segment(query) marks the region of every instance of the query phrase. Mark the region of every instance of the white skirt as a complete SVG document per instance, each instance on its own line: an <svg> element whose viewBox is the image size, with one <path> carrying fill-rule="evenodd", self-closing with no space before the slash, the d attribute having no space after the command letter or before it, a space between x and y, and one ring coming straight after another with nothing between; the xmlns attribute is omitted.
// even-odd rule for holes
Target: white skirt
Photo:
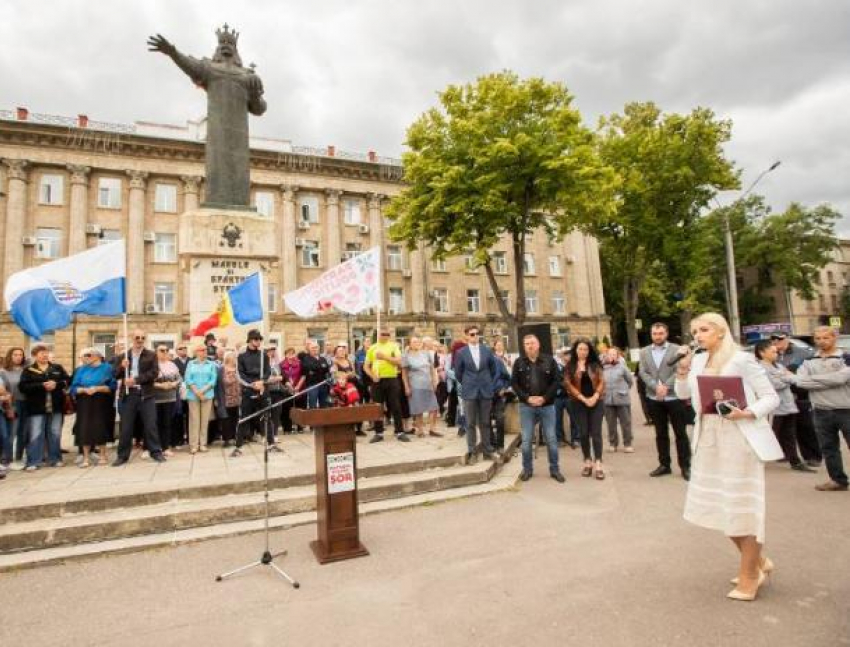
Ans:
<svg viewBox="0 0 850 647"><path fill-rule="evenodd" d="M734 422L728 421L717 415L702 415L698 445L694 450L690 480L685 501L684 518L693 524L718 530L730 537L755 536L758 542L763 544L765 540L765 484L764 465L757 457Z"/></svg>

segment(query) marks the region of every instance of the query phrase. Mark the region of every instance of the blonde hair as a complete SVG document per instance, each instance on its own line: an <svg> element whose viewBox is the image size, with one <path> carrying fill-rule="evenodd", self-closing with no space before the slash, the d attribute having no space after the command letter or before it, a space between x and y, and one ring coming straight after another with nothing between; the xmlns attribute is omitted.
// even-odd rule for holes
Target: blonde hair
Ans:
<svg viewBox="0 0 850 647"><path fill-rule="evenodd" d="M696 326L702 323L707 324L716 330L721 337L719 347L711 356L712 362L712 368L719 372L740 348L735 342L727 321L723 316L717 313L705 313L692 320L691 325L691 333L693 337L696 330Z"/></svg>
<svg viewBox="0 0 850 647"><path fill-rule="evenodd" d="M238 360L237 354L233 351L226 351L223 356L222 363L225 366L237 366L237 358Z"/></svg>

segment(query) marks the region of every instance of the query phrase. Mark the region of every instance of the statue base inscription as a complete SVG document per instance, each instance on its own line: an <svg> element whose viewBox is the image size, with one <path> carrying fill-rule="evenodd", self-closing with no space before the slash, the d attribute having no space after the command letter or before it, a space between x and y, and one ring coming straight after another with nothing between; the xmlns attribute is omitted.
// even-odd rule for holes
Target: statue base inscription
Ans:
<svg viewBox="0 0 850 647"><path fill-rule="evenodd" d="M184 291L187 301L185 305L190 315L190 327L193 328L215 311L227 290L237 285L256 272L263 274L264 286L272 265L276 266L279 258L273 220L251 211L211 208L203 208L186 212L180 216L179 233L179 253L184 279ZM267 321L246 326L234 325L215 331L216 336L227 336L231 345L244 340L248 328L261 327L267 331Z"/></svg>

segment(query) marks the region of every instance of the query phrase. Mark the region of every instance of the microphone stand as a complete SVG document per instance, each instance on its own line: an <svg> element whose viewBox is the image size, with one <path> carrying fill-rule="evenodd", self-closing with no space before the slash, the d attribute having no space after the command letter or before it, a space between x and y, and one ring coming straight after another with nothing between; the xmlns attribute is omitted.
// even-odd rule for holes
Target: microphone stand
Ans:
<svg viewBox="0 0 850 647"><path fill-rule="evenodd" d="M300 584L273 562L274 558L284 556L288 553L285 550L272 554L270 550L270 535L269 522L270 516L268 467L269 459L269 447L267 427L269 423L268 417L273 409L295 399L308 392L327 384L324 380L300 392L268 406L240 419L237 424L241 425L259 417L263 422L262 426L264 441L263 445L264 453L264 550L260 559L225 573L216 576L215 581L219 582L234 575L251 569L259 565L269 566L296 589L300 588Z"/></svg>

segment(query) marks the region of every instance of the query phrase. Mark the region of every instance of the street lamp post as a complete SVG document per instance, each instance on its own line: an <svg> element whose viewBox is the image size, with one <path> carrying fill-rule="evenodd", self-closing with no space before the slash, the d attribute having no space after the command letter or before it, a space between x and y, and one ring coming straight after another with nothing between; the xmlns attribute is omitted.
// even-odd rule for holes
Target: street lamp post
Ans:
<svg viewBox="0 0 850 647"><path fill-rule="evenodd" d="M782 162L776 161L768 168L761 172L745 191L727 209L724 220L724 233L730 313L730 326L734 340L740 342L741 325L738 304L737 280L733 238L731 229L730 216L732 209L746 198L765 175L776 169Z"/></svg>

